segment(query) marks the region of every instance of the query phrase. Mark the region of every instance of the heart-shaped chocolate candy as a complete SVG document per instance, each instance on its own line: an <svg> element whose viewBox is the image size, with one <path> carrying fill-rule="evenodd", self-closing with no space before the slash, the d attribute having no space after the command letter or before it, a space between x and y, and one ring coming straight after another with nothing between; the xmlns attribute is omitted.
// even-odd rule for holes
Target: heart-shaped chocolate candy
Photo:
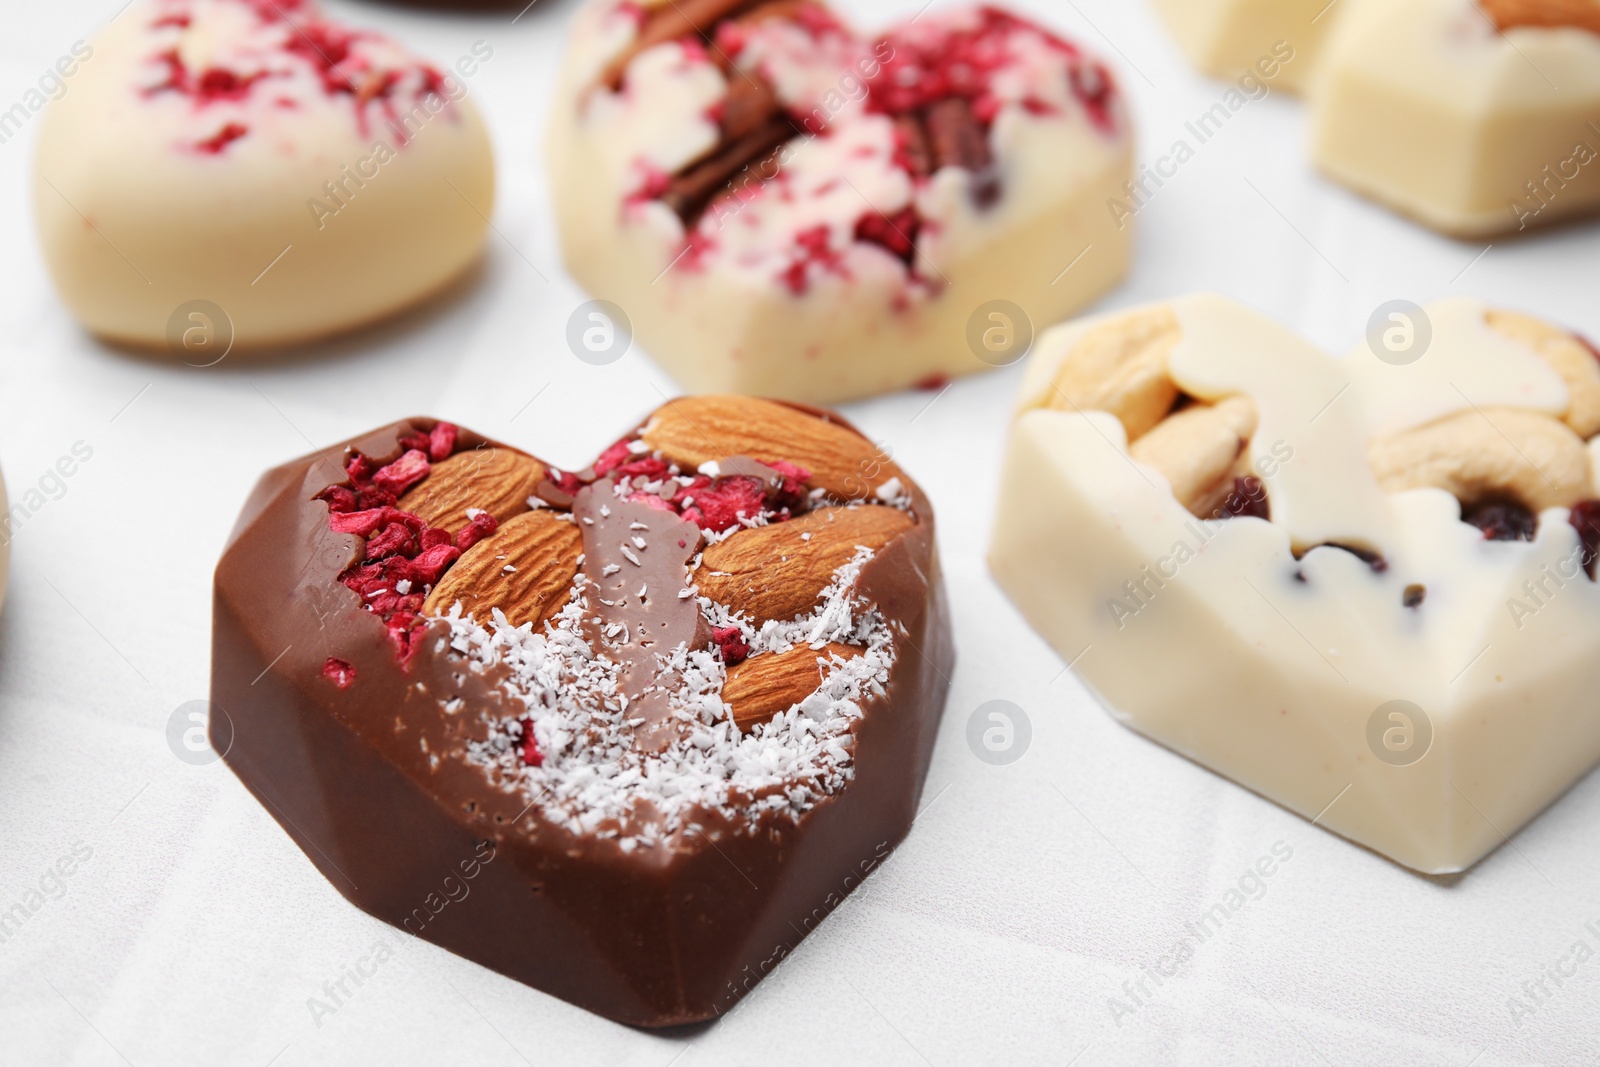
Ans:
<svg viewBox="0 0 1600 1067"><path fill-rule="evenodd" d="M1004 328L1032 340L1018 310L1041 328L1083 306L1122 276L1130 256L1131 230L1107 208L1131 176L1132 139L1127 111L1109 70L1070 41L994 7L930 12L875 39L855 32L820 3L786 0L697 0L685 3L594 0L579 13L551 125L548 155L567 265L587 290L624 310L643 346L688 387L828 402L868 395L1019 358L1026 344L980 347L993 301L1006 301Z"/></svg>
<svg viewBox="0 0 1600 1067"><path fill-rule="evenodd" d="M217 571L213 700L233 725L226 760L338 890L369 913L526 983L618 1021L649 1027L695 1022L723 1014L884 858L910 828L926 772L954 656L929 504L916 485L855 430L828 413L756 400L708 396L670 402L583 471L557 470L525 453L430 419L412 419L268 473L249 502Z"/></svg>
<svg viewBox="0 0 1600 1067"><path fill-rule="evenodd" d="M1594 470L1600 429L1600 357L1579 337L1535 319L1456 299L1393 313L1361 348L1337 360L1271 322L1219 297L1196 297L1073 324L1048 334L1034 356L1009 450L991 557L993 572L1025 615L1126 724L1330 829L1425 873L1461 871L1506 839L1600 760L1600 724L1591 701L1600 684L1600 588L1594 580L1600 521Z"/></svg>

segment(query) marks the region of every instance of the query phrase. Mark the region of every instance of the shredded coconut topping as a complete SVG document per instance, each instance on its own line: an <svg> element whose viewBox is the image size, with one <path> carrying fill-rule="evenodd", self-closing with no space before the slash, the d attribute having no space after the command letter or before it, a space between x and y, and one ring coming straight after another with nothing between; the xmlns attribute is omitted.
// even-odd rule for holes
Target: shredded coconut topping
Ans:
<svg viewBox="0 0 1600 1067"><path fill-rule="evenodd" d="M548 819L574 833L619 838L626 847L656 847L681 831L694 829L697 813L713 812L751 825L760 814L771 811L795 819L853 778L853 724L862 716L861 700L883 693L895 656L891 630L880 615L851 592L872 550L861 547L851 561L838 570L810 616L753 627L747 618L704 596L696 599L711 626L736 628L754 655L836 642L864 648L863 655L829 660L818 690L747 734L740 733L720 695L727 672L715 650L679 647L658 658L662 678L677 682L669 694L674 717L684 728L664 751L647 755L636 748L626 697L618 687L620 664L594 651L581 637L586 579L580 574L567 605L538 633L528 624L513 628L498 609L487 627L464 615L458 603L449 613L449 647L477 673L504 666L507 690L527 709L522 720L489 720L490 738L471 746L469 756L505 785L521 791ZM520 755L524 729L532 729L542 760L539 766L527 766Z"/></svg>

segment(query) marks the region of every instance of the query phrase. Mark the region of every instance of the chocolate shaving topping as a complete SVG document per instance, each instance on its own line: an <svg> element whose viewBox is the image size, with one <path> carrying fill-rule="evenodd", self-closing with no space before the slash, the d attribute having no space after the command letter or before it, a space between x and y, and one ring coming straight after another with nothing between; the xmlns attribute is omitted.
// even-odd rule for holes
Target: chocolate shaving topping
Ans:
<svg viewBox="0 0 1600 1067"><path fill-rule="evenodd" d="M728 78L728 93L722 104L718 144L671 176L660 199L691 229L717 201L740 195L732 185L741 172L749 171L749 182L760 184L776 176L777 165L754 166L803 133L803 127L790 116L774 90L754 72L734 68L733 58L714 46L719 24L732 21L745 28L777 17L799 20L805 11L821 8L814 0L671 0L648 8L636 39L607 65L598 82L613 91L621 90L627 65L644 50L674 40L696 37L710 46L714 60ZM979 207L992 207L1002 196L986 124L978 118L969 99L951 96L918 111L896 114L893 119L901 144L901 160L914 178L927 178L947 165L965 168L974 175L972 195Z"/></svg>
<svg viewBox="0 0 1600 1067"><path fill-rule="evenodd" d="M928 108L924 120L936 170L950 165L963 168L975 175L973 194L976 202L983 207L991 206L999 200L1000 188L986 129L975 114L969 101L960 97L952 97L933 104Z"/></svg>
<svg viewBox="0 0 1600 1067"><path fill-rule="evenodd" d="M782 106L775 91L765 81L753 76L736 75L730 79L728 94L724 102L720 125L721 142L725 144L736 142L768 126L774 118L781 116Z"/></svg>
<svg viewBox="0 0 1600 1067"><path fill-rule="evenodd" d="M920 116L913 114L903 114L895 117L895 127L900 137L902 156L907 168L914 177L928 177L935 170L933 152L926 130Z"/></svg>
<svg viewBox="0 0 1600 1067"><path fill-rule="evenodd" d="M779 114L736 141L719 144L713 154L676 175L660 199L677 214L688 228L692 228L719 194L738 196L729 184L742 171L772 154L796 136L796 126L785 116ZM762 177L759 167L754 178L761 181Z"/></svg>

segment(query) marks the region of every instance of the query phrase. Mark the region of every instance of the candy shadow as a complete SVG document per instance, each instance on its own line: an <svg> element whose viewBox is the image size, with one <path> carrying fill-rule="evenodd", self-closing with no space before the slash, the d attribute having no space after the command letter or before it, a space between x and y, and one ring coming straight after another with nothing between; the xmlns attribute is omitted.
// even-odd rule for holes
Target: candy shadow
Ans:
<svg viewBox="0 0 1600 1067"><path fill-rule="evenodd" d="M138 362L167 369L191 369L224 373L359 361L387 350L393 352L409 339L434 330L484 292L490 257L482 255L448 283L404 310L317 340L291 344L233 349L214 364L191 363L177 358L165 347L139 345L98 337L91 338L101 350Z"/></svg>

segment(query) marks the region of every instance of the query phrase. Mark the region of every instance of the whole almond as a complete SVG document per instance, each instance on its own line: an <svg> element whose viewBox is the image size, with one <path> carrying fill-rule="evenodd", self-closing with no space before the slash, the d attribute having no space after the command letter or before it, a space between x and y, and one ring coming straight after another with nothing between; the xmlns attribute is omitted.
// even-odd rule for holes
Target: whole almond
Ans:
<svg viewBox="0 0 1600 1067"><path fill-rule="evenodd" d="M467 509L481 509L503 522L528 510L527 501L547 472L544 464L526 454L505 448L482 448L459 453L432 465L428 477L399 499L397 507L417 515L429 524L454 531L468 524Z"/></svg>
<svg viewBox="0 0 1600 1067"><path fill-rule="evenodd" d="M485 624L498 607L513 626L532 621L536 629L566 602L577 570L582 548L578 526L545 511L530 511L511 518L461 556L434 587L424 603L423 612L428 615L444 615L459 599L465 614Z"/></svg>
<svg viewBox="0 0 1600 1067"><path fill-rule="evenodd" d="M1573 27L1600 34L1600 0L1480 0L1480 6L1502 32L1519 26L1542 27Z"/></svg>
<svg viewBox="0 0 1600 1067"><path fill-rule="evenodd" d="M768 722L777 714L800 702L817 690L821 684L823 667L835 655L847 660L862 655L863 649L831 642L819 650L799 645L786 652L755 656L729 669L721 698L730 708L734 721L741 731L748 733L756 724Z"/></svg>
<svg viewBox="0 0 1600 1067"><path fill-rule="evenodd" d="M692 576L701 594L746 614L756 626L770 620L786 621L811 612L836 571L854 557L859 546L877 551L915 525L910 515L898 509L884 506L824 507L788 521L742 531L704 550L700 569Z"/></svg>
<svg viewBox="0 0 1600 1067"><path fill-rule="evenodd" d="M897 466L868 440L838 423L771 401L737 396L701 396L676 399L658 410L641 432L643 442L686 470L694 470L706 462L744 455L765 463L787 461L811 472L806 485L823 489L830 498L843 501L871 497L881 485L901 476Z"/></svg>

